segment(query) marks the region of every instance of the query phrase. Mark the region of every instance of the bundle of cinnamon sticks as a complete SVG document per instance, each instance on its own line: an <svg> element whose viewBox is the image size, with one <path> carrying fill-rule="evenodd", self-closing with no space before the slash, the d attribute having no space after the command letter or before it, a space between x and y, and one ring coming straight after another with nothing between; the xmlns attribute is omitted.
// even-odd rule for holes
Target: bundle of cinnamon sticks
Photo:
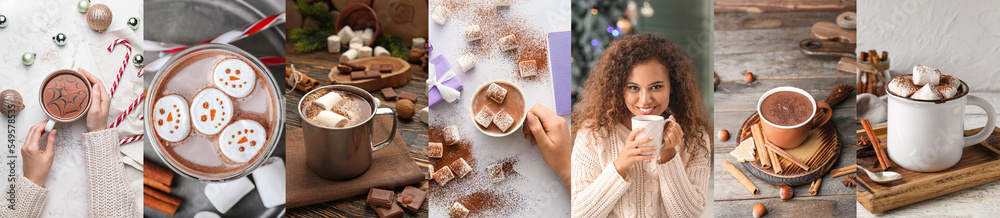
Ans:
<svg viewBox="0 0 1000 218"><path fill-rule="evenodd" d="M881 96L885 94L885 89L888 82L882 72L888 70L888 51L883 51L880 56L876 50L868 50L870 51L860 53L858 57L859 62L857 65L858 72L857 81L857 90L859 94L866 93L873 94L877 96Z"/></svg>
<svg viewBox="0 0 1000 218"><path fill-rule="evenodd" d="M171 192L170 186L174 176L173 172L157 165L147 160L143 166L144 170L143 176L144 190L144 205L151 208L165 213L173 217L182 201L182 200L167 194Z"/></svg>

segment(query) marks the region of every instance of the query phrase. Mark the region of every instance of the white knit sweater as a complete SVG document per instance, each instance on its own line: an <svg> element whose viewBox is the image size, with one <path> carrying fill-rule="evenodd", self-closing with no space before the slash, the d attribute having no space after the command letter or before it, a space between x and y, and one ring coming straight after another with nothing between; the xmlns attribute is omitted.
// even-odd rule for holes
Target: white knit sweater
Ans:
<svg viewBox="0 0 1000 218"><path fill-rule="evenodd" d="M623 147L630 130L621 124L613 124L611 137L591 141L592 130L582 129L578 131L572 154L572 217L696 217L701 215L705 208L706 191L711 170L709 157L693 157L679 149L671 160L662 164L657 164L655 159L636 163L626 171L626 178L622 178L615 168L613 161L617 158ZM706 142L706 149L710 149Z"/></svg>
<svg viewBox="0 0 1000 218"><path fill-rule="evenodd" d="M128 186L123 162L119 157L118 131L114 129L107 129L102 131L87 133L83 134L85 143L84 147L87 165L90 212L90 217L141 217L140 211L138 211L132 190ZM6 201L0 202L0 217L39 217L46 198L48 190L33 183L22 176L14 182L17 202L13 211L6 206L10 203ZM58 199L62 200L75 200L73 199Z"/></svg>

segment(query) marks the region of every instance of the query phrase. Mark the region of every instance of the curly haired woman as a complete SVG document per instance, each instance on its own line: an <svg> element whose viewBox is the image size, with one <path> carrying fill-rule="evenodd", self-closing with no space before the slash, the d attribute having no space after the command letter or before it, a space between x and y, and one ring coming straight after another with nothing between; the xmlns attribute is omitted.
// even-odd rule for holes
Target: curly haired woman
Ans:
<svg viewBox="0 0 1000 218"><path fill-rule="evenodd" d="M612 42L598 61L584 85L582 97L573 114L575 142L572 153L572 217L697 217L705 208L710 169L710 135L706 108L700 94L694 68L680 48L669 40L650 34L636 34L622 37ZM675 120L664 127L662 148L658 154L645 155L641 153L656 152L656 147L638 147L654 138L635 138L640 129L631 129L631 118L640 115L660 115Z"/></svg>

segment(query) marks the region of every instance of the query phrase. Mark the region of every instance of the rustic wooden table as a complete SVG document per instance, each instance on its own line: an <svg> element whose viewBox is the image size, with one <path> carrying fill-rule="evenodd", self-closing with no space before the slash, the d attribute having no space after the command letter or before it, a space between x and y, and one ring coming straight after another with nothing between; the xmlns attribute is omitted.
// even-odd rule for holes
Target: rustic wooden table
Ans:
<svg viewBox="0 0 1000 218"><path fill-rule="evenodd" d="M366 195L358 195L349 198L289 209L287 215L291 217L313 217L317 216L330 217L377 217L378 215L365 203ZM329 53L324 50L301 54L295 52L294 45L286 44L286 51L289 51L286 63L295 65L296 69L317 80L322 84L326 84L327 76L331 68L339 64L339 53ZM401 134L413 158L426 174L428 159L425 151L428 138L428 126L415 117L413 120L400 119L396 130ZM409 83L402 87L393 88L398 92L407 92L417 94L419 98L415 105L417 110L427 107L427 97L425 89L427 74L419 65L410 65L413 77ZM296 90L286 95L286 131L300 130L302 122L295 107L305 92ZM395 109L395 101L387 101L379 91L374 91L370 93L382 101L383 106ZM417 213L406 212L406 216L426 217L428 212L427 201ZM429 187L427 182L423 182L416 187L425 190Z"/></svg>
<svg viewBox="0 0 1000 218"><path fill-rule="evenodd" d="M735 138L741 124L755 112L757 100L768 90L780 86L792 86L804 89L820 102L839 84L855 84L855 75L836 71L839 58L806 56L799 51L798 44L801 40L811 37L811 24L821 21L834 21L840 12L788 12L783 13L743 14L715 14L715 69L721 80L714 93L715 103L714 124L715 132L726 128L732 137L726 141L715 139L714 156L714 211L716 217L745 217L751 215L753 203L762 203L767 207L769 215L809 217L854 217L856 213L855 188L842 185L839 180L843 177L833 178L825 175L817 196L809 195L809 184L792 187L796 197L783 202L778 196L778 186L772 185L754 177L739 164L735 164L761 191L754 196L721 166L723 161L737 162L729 154L738 143ZM835 107L832 120L840 134L842 151L834 169L855 164L856 144L855 140L856 120L855 97L851 96ZM743 81L745 72L752 72L757 79L752 82Z"/></svg>

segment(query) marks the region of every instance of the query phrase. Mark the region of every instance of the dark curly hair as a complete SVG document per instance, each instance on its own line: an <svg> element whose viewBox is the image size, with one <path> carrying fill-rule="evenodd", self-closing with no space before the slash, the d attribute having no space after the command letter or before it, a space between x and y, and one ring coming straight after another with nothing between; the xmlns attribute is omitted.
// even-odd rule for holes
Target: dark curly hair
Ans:
<svg viewBox="0 0 1000 218"><path fill-rule="evenodd" d="M623 36L613 41L597 61L585 83L581 97L572 114L574 136L581 129L590 129L592 140L611 137L612 130L609 126L620 123L626 119L630 119L634 115L628 110L624 97L626 79L635 65L651 60L656 60L668 69L670 86L670 99L668 109L661 115L666 117L672 114L683 129L685 146L684 150L693 157L710 154L706 147L706 136L709 129L706 106L702 100L694 67L679 46L667 39L648 33Z"/></svg>

